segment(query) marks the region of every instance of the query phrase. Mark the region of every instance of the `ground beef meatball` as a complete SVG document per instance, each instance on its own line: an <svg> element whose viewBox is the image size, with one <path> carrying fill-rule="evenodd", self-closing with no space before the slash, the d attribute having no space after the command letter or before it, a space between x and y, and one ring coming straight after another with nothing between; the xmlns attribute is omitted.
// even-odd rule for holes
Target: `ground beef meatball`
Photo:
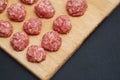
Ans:
<svg viewBox="0 0 120 80"><path fill-rule="evenodd" d="M52 51L57 51L60 47L62 43L62 39L57 32L53 31L49 32L48 32L43 35L41 45L45 50Z"/></svg>
<svg viewBox="0 0 120 80"><path fill-rule="evenodd" d="M34 4L34 3L38 1L36 0L20 0L24 3L30 5Z"/></svg>
<svg viewBox="0 0 120 80"><path fill-rule="evenodd" d="M0 37L8 37L12 34L13 30L13 27L11 23L7 21L1 20L0 21Z"/></svg>
<svg viewBox="0 0 120 80"><path fill-rule="evenodd" d="M22 51L27 47L29 43L29 39L28 35L24 32L18 32L14 33L10 41L11 44L14 50L18 51Z"/></svg>
<svg viewBox="0 0 120 80"><path fill-rule="evenodd" d="M85 12L88 6L86 0L68 0L66 6L66 8L69 14L70 15L74 17L82 16Z"/></svg>
<svg viewBox="0 0 120 80"><path fill-rule="evenodd" d="M53 29L58 32L64 34L68 33L71 29L72 27L69 17L65 15L62 15L57 18L56 19L55 21L54 19L53 25Z"/></svg>
<svg viewBox="0 0 120 80"><path fill-rule="evenodd" d="M42 22L40 18L33 18L29 19L29 20L24 22L23 27L24 31L28 34L33 35L38 35L40 33L42 25Z"/></svg>
<svg viewBox="0 0 120 80"><path fill-rule="evenodd" d="M19 3L15 3L17 4L13 4L7 9L8 15L9 18L14 21L20 22L24 20L26 15L26 11L25 7L21 4Z"/></svg>
<svg viewBox="0 0 120 80"><path fill-rule="evenodd" d="M5 9L7 7L8 1L9 0L0 0L0 13L2 13Z"/></svg>
<svg viewBox="0 0 120 80"><path fill-rule="evenodd" d="M45 51L42 47L36 45L32 45L28 48L27 53L27 59L30 63L31 62L37 63L42 61L45 60L46 56L46 52Z"/></svg>
<svg viewBox="0 0 120 80"><path fill-rule="evenodd" d="M41 0L41 2L35 6L35 11L37 15L41 18L52 18L54 16L55 12L55 10L53 6L49 0Z"/></svg>

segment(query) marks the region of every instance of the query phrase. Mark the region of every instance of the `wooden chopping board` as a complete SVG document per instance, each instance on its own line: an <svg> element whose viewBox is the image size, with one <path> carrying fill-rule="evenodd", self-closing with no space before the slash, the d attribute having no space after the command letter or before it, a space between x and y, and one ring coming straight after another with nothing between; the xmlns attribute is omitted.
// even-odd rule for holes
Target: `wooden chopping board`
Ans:
<svg viewBox="0 0 120 80"><path fill-rule="evenodd" d="M80 17L70 17L72 25L73 25L72 30L66 35L59 35L61 36L63 41L62 44L61 48L56 52L47 52L47 56L46 60L40 63L31 63L26 60L26 53L27 47L24 51L18 52L14 51L10 45L9 40L10 42L10 37L8 38L0 38L0 48L1 48L7 52L7 53L24 66L39 78L45 80L47 80L51 78L66 61L70 58L77 48L81 47L80 46L83 42L98 25L105 17L109 15L109 14L120 2L120 0L87 0L88 4L88 8L84 16ZM29 36L30 38L30 43L28 47L33 44L40 45L43 34L49 31L52 31L52 23L55 18L60 15L68 15L66 11L65 5L67 0L50 0L55 8L56 12L55 16L51 19L42 19L42 23L43 23L41 34L37 36ZM9 20L7 15L6 10L1 14L0 15L0 19L7 20L8 20L11 22L14 27L14 33L17 32L22 31L22 28L23 22L14 22ZM37 17L34 12L34 6L41 0L37 0L39 1L35 4L31 6L32 5L26 5L24 4L27 10L27 16L25 20L24 21L28 20L28 19L33 17ZM14 3L21 3L20 0L8 0L9 3L7 7Z"/></svg>

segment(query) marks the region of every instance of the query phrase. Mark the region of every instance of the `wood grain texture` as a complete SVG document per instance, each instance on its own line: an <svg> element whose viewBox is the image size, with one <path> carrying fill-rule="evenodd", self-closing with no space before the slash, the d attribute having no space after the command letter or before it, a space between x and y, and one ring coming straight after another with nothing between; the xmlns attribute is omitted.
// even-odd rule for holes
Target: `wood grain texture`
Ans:
<svg viewBox="0 0 120 80"><path fill-rule="evenodd" d="M4 50L11 56L20 63L24 66L34 74L41 79L46 80L50 79L60 68L72 55L76 49L80 47L80 46L83 42L98 25L116 6L120 3L120 0L87 0L88 4L88 8L84 16L80 17L70 17L72 25L73 26L71 32L66 35L60 35L62 38L63 43L62 44L61 48L56 52L47 52L47 56L46 60L40 63L31 63L26 60L26 53L27 47L24 51L18 52L14 51L10 45L9 40L10 42L10 37L8 38L0 38L0 47ZM65 5L67 0L50 0L55 8L56 12L55 16L51 19L42 19L42 23L43 23L41 34L37 36L29 36L30 38L30 43L28 47L33 44L40 45L43 34L49 31L52 31L52 25L53 21L57 16L62 15L68 15L66 11ZM14 33L17 32L22 31L22 28L23 22L14 22L10 20L9 20L7 15L6 10L1 14L0 15L0 19L7 20L8 20L11 22L14 27ZM37 3L33 5L25 5L27 11L27 15L25 20L24 21L29 19L30 18L37 17L34 12L34 7ZM20 0L9 0L9 3L7 7L14 3L21 3ZM40 2L40 0L37 1Z"/></svg>

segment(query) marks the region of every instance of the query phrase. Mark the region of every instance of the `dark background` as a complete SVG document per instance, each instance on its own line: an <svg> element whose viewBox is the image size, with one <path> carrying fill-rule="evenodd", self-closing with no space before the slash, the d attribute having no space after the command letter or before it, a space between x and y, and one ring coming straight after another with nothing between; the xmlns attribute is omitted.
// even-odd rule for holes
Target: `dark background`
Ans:
<svg viewBox="0 0 120 80"><path fill-rule="evenodd" d="M52 80L120 80L120 6L118 6L111 14L111 15L106 18L99 26L88 38L84 43L75 53L63 67L57 72L55 76L53 76ZM22 66L13 59L3 51L1 49L0 52L0 80L40 80L32 74Z"/></svg>

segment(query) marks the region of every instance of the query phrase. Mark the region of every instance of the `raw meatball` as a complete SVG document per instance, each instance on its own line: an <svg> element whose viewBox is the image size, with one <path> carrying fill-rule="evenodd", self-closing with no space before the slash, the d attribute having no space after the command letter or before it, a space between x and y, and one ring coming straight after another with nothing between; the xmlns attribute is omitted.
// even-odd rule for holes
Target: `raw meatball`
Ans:
<svg viewBox="0 0 120 80"><path fill-rule="evenodd" d="M2 13L5 9L7 7L8 1L9 0L0 0L0 13Z"/></svg>
<svg viewBox="0 0 120 80"><path fill-rule="evenodd" d="M63 16L59 16L53 23L53 29L58 32L64 34L68 33L70 31L72 27L69 17L65 16L67 15L61 15Z"/></svg>
<svg viewBox="0 0 120 80"><path fill-rule="evenodd" d="M55 12L55 10L53 6L49 0L41 0L41 2L37 5L35 7L35 11L38 16L42 18L50 18L54 16Z"/></svg>
<svg viewBox="0 0 120 80"><path fill-rule="evenodd" d="M54 31L50 31L52 32L48 32L43 35L41 45L43 48L49 51L56 51L60 48L62 41L62 40L58 33Z"/></svg>
<svg viewBox="0 0 120 80"><path fill-rule="evenodd" d="M26 33L31 35L35 35L39 34L42 26L42 23L40 18L32 18L28 20L29 21L24 22L23 28Z"/></svg>
<svg viewBox="0 0 120 80"><path fill-rule="evenodd" d="M66 6L66 8L69 14L70 15L74 17L81 16L84 14L88 6L86 0L68 0Z"/></svg>
<svg viewBox="0 0 120 80"><path fill-rule="evenodd" d="M0 37L8 37L12 34L13 30L13 27L11 23L7 21L1 20L0 21Z"/></svg>
<svg viewBox="0 0 120 80"><path fill-rule="evenodd" d="M14 50L18 51L22 51L23 50L27 47L29 43L29 39L28 35L24 32L17 32L14 34L13 35L10 41L10 42Z"/></svg>
<svg viewBox="0 0 120 80"><path fill-rule="evenodd" d="M31 5L35 3L37 0L21 0L23 3Z"/></svg>
<svg viewBox="0 0 120 80"><path fill-rule="evenodd" d="M46 53L44 49L39 46L35 45L33 45L29 47L27 51L27 58L29 62L34 62L35 63L36 62L37 63L42 61L45 60L46 56Z"/></svg>
<svg viewBox="0 0 120 80"><path fill-rule="evenodd" d="M7 9L8 15L9 18L14 21L20 22L24 20L26 15L26 11L25 7L21 4L17 3L18 4L13 4Z"/></svg>

